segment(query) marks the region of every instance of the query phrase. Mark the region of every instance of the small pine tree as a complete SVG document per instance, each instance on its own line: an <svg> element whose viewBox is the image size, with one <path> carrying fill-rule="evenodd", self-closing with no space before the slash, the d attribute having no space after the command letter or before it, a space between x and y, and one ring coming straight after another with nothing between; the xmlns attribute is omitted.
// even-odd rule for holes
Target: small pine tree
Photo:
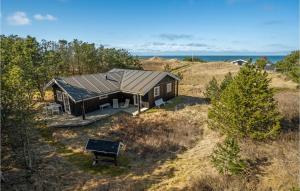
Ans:
<svg viewBox="0 0 300 191"><path fill-rule="evenodd" d="M258 68L263 70L266 66L268 62L268 61L266 57L262 57L258 59L257 59L255 63L256 67L258 67Z"/></svg>
<svg viewBox="0 0 300 191"><path fill-rule="evenodd" d="M167 72L171 72L171 68L169 64L167 63L164 67L164 71Z"/></svg>
<svg viewBox="0 0 300 191"><path fill-rule="evenodd" d="M206 97L213 101L213 100L218 99L219 99L220 93L220 89L217 81L215 77L213 77L213 78L208 84L206 87L206 90L204 94L205 96Z"/></svg>
<svg viewBox="0 0 300 191"><path fill-rule="evenodd" d="M183 73L181 72L177 72L176 75L178 78L182 80L183 78Z"/></svg>
<svg viewBox="0 0 300 191"><path fill-rule="evenodd" d="M223 133L240 137L250 137L254 139L262 139L275 136L278 132L280 128L280 116L277 108L277 104L273 97L273 92L271 88L269 88L270 79L267 78L267 73L259 69L252 65L246 65L242 67L237 75L234 79L222 93L220 99L212 103L212 107L210 108L208 113L209 121L209 126L213 128L220 129Z"/></svg>
<svg viewBox="0 0 300 191"><path fill-rule="evenodd" d="M233 78L231 73L230 72L226 74L224 79L221 83L220 86L220 90L223 91L224 91L226 87L230 84L231 81L232 83Z"/></svg>
<svg viewBox="0 0 300 191"><path fill-rule="evenodd" d="M245 161L241 159L240 154L240 150L239 146L237 142L234 138L226 138L223 144L217 144L217 145L213 152L211 156L211 161L214 166L219 172L220 173L228 175L236 175L241 173L245 170L246 166L246 165Z"/></svg>

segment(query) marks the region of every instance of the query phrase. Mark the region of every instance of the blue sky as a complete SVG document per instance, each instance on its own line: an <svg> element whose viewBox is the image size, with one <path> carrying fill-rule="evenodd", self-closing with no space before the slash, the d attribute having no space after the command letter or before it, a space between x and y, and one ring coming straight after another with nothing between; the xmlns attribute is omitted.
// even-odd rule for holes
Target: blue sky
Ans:
<svg viewBox="0 0 300 191"><path fill-rule="evenodd" d="M185 55L189 54L202 55L257 55L272 54L282 55L299 48L299 0L293 0L97 0L1 0L1 34L9 35L13 34L21 36L31 35L39 39L54 40L65 39L70 41L75 38L85 41L104 45L108 47L125 48L134 54L143 55Z"/></svg>

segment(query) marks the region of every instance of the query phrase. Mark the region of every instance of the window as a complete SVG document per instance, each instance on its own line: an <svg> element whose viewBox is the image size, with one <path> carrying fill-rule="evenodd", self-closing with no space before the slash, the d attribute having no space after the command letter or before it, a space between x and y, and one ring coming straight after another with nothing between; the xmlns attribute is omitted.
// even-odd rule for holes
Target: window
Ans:
<svg viewBox="0 0 300 191"><path fill-rule="evenodd" d="M167 86L167 93L170 93L172 90L172 83L168 83Z"/></svg>
<svg viewBox="0 0 300 191"><path fill-rule="evenodd" d="M56 91L57 101L61 101L62 102L63 101L62 96L62 92L58 90Z"/></svg>
<svg viewBox="0 0 300 191"><path fill-rule="evenodd" d="M156 86L158 87L154 87L154 97L156 97L160 95L160 86Z"/></svg>
<svg viewBox="0 0 300 191"><path fill-rule="evenodd" d="M100 100L104 99L108 97L107 95L101 95L100 97L99 95L99 100Z"/></svg>

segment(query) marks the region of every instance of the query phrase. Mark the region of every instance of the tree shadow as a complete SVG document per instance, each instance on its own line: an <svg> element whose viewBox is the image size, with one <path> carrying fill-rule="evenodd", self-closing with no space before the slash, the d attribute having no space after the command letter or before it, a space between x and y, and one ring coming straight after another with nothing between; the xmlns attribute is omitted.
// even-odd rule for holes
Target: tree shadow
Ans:
<svg viewBox="0 0 300 191"><path fill-rule="evenodd" d="M163 107L162 108L168 111L176 111L181 110L187 107L187 106L202 105L207 105L210 103L208 98L197 97L184 95L180 95L180 96L174 98L168 101L166 105Z"/></svg>
<svg viewBox="0 0 300 191"><path fill-rule="evenodd" d="M262 175L266 174L264 168L267 166L271 165L271 163L268 159L267 157L262 157L260 158L256 158L253 160L247 159L246 161L248 164L248 169L246 173L248 179L254 179L258 180L258 176L262 176Z"/></svg>

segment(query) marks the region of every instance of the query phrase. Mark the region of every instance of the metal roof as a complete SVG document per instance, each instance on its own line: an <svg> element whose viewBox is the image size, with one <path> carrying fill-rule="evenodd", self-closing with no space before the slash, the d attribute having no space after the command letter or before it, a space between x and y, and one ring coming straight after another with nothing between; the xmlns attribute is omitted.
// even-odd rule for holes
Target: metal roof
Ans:
<svg viewBox="0 0 300 191"><path fill-rule="evenodd" d="M76 102L100 96L117 92L124 92L128 93L144 95L152 88L161 80L165 77L169 76L179 81L178 77L168 72L148 71L139 70L119 69L113 69L106 73L101 73L75 76L67 77L56 78L49 82L45 87L46 88L53 85L54 82L70 96L72 100Z"/></svg>

